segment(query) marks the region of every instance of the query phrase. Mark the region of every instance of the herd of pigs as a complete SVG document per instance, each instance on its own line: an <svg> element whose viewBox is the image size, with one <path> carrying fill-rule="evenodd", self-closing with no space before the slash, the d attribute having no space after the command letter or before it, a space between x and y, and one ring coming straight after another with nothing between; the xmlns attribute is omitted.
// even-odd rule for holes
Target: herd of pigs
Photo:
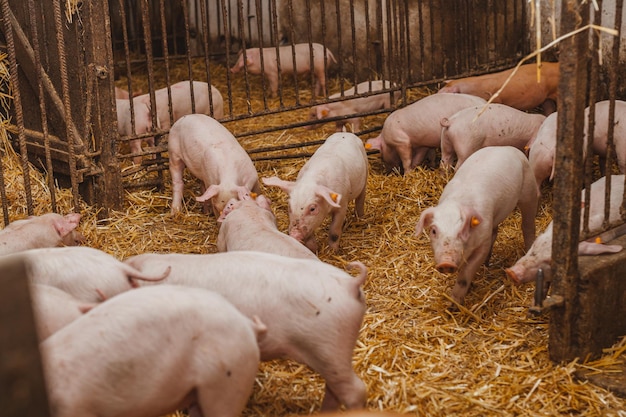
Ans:
<svg viewBox="0 0 626 417"><path fill-rule="evenodd" d="M526 255L505 272L516 284L533 281L538 267L550 274L551 226L536 238L534 224L542 182L553 175L556 121L555 103L559 72L558 63L543 63L541 82L537 82L535 65L522 66L502 91L498 91L512 71L451 81L438 92L390 113L379 136L366 142L343 128L344 123L359 124L358 118L337 121L337 129L301 168L294 182L275 177L259 178L253 162L234 136L219 121L223 110L220 92L205 83L184 81L155 93L159 127L169 129L168 146L172 184L171 214L182 211L184 168L204 184L204 193L195 199L220 222L216 254L145 253L121 260L100 250L80 245L85 239L77 230L81 214L46 214L12 222L0 234L0 255L25 260L53 415L160 416L186 407L192 415L237 416L246 407L260 361L286 357L309 366L326 381L322 411L366 406L366 386L353 370L352 355L367 306L362 289L368 270L361 262L351 262L355 276L317 258L315 233L329 216L328 246L337 252L349 203L354 202L356 216L363 215L369 166L366 148L379 150L386 169L407 172L422 163L428 151L441 148L441 169L454 169L454 175L445 187L437 205L421 211L415 234L429 233L437 271L458 274L451 298L461 305L479 266L488 261L499 225L517 206L520 210ZM149 95L117 99L120 134L153 128ZM390 107L389 91L313 107L310 117L317 119ZM288 193L289 234L279 231L269 200L262 194L261 183ZM626 102L615 102L615 139L619 168L624 173L626 149ZM592 149L602 157L606 155L608 101L597 103ZM588 208L592 233L603 223L604 177L593 183ZM617 220L623 194L624 175L612 175L611 220ZM616 252L623 248L594 241L579 244L580 255ZM231 70L260 73L256 52L239 60ZM264 56L264 70L274 93L276 72L274 49ZM343 94L390 89L387 81L362 83ZM326 66L334 57L314 49L314 59ZM325 90L324 71L316 71L318 93ZM308 55L296 72L310 72ZM141 142L134 143L135 159L141 161ZM542 106L547 116L525 112ZM282 73L292 69L288 60L280 63ZM195 115L189 98L194 92Z"/></svg>

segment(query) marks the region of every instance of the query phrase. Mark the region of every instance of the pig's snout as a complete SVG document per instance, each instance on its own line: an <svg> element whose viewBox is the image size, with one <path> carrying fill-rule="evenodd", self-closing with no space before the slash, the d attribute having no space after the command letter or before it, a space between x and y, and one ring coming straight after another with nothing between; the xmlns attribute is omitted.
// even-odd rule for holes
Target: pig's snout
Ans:
<svg viewBox="0 0 626 417"><path fill-rule="evenodd" d="M520 278L516 272L512 269L511 268L507 268L506 267L505 272L508 278L514 282L517 285L521 284L522 282Z"/></svg>
<svg viewBox="0 0 626 417"><path fill-rule="evenodd" d="M448 262L443 262L436 265L436 267L437 271L441 273L448 274L454 273L457 271L458 267L454 263Z"/></svg>

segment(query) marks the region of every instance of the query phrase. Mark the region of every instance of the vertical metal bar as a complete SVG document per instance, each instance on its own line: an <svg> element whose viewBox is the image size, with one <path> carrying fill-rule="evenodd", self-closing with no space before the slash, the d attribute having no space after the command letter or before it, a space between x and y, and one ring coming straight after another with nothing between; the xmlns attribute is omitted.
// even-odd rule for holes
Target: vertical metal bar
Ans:
<svg viewBox="0 0 626 417"><path fill-rule="evenodd" d="M170 125L170 126L174 124L174 116L171 92L171 84L169 60L169 50L167 36L167 24L164 4L164 0L159 0L159 7L160 23L161 37L163 52L166 88L168 100L167 101ZM152 112L153 126L151 127L155 130L156 126L155 122L158 118L158 109ZM182 0L183 4L186 0Z"/></svg>
<svg viewBox="0 0 626 417"><path fill-rule="evenodd" d="M203 35L204 47L203 46L204 53L204 57L206 74L209 92L209 107L211 115L214 116L214 99L211 88L212 83L212 79L210 71L209 48L208 49L209 40L209 36L207 14L207 6L206 1L200 1L200 6L201 20L203 27L202 31ZM229 97L231 106L229 115L232 115L232 98ZM227 68L227 76L229 72ZM226 55L229 56L228 52Z"/></svg>
<svg viewBox="0 0 626 417"><path fill-rule="evenodd" d="M152 47L152 38L149 9L149 4L148 0L140 0L141 18L143 33L143 39L147 61L148 81L148 85L150 97L150 105L151 109L156 109L156 102L154 93L155 89L154 74L154 59ZM152 112L152 118L153 126L157 126L157 115L156 110Z"/></svg>

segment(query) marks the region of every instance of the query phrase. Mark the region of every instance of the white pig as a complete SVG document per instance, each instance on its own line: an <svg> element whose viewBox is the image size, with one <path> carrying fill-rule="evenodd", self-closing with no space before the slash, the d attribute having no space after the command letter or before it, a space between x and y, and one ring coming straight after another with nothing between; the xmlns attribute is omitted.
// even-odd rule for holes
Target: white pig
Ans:
<svg viewBox="0 0 626 417"><path fill-rule="evenodd" d="M170 86L169 93L167 86L155 91L155 100L157 111L157 115L161 128L166 130L170 128L172 124L184 116L192 113L203 114L211 116L211 104L213 108L212 118L219 119L223 117L223 99L221 94L217 88L205 82L197 81L181 81ZM149 94L144 94L135 98L135 100L143 103L151 108L151 100ZM169 106L170 94L171 92L172 110L172 115L170 116ZM191 84L193 84L193 103L192 101L192 89ZM195 112L193 105L195 102Z"/></svg>
<svg viewBox="0 0 626 417"><path fill-rule="evenodd" d="M295 182L282 180L277 177L262 178L263 183L269 186L277 186L289 195L289 234L316 253L317 247L314 232L329 214L332 216L328 241L332 250L338 251L343 224L346 216L348 203L354 199L356 216L363 216L368 169L367 156L361 139L352 133L343 132L330 135L300 170Z"/></svg>
<svg viewBox="0 0 626 417"><path fill-rule="evenodd" d="M131 108L131 101L128 99L116 99L116 105L118 129L119 136L131 136L143 134L153 130L153 126L151 112L149 106L136 98L132 102L135 121L135 127L133 132ZM154 146L155 142L154 137L149 137L144 139L134 139L129 141L129 146L132 153L138 153L142 151L142 143L145 142L149 146ZM142 156L137 156L133 158L133 163L138 165L141 164ZM157 120L157 127L160 127L158 119Z"/></svg>
<svg viewBox="0 0 626 417"><path fill-rule="evenodd" d="M217 221L221 223L217 239L217 248L219 252L248 250L272 253L298 258L319 259L309 249L292 237L279 231L276 224L276 219L271 209L270 201L262 194L253 199L237 200L231 198Z"/></svg>
<svg viewBox="0 0 626 417"><path fill-rule="evenodd" d="M448 169L451 165L455 154L457 158L456 171L470 155L479 149L488 146L514 146L522 151L535 134L546 117L544 115L527 113L504 104L491 104L486 107L482 105L466 108L449 117L441 118L441 168Z"/></svg>
<svg viewBox="0 0 626 417"><path fill-rule="evenodd" d="M349 264L361 270L357 278L329 264L311 259L300 259L260 252L238 251L213 254L141 254L125 260L128 264L147 273L159 271L170 265L172 270L165 283L205 288L221 294L248 317L256 315L267 325L267 335L259 344L263 361L279 358L288 358L307 365L326 380L326 393L322 406L323 410L337 409L342 404L349 408L361 408L365 405L366 395L365 385L355 373L352 366L353 352L366 308L364 295L361 288L367 277L367 268L359 262Z"/></svg>
<svg viewBox="0 0 626 417"><path fill-rule="evenodd" d="M0 231L0 255L4 255L35 248L54 247L63 245L70 246L75 246L85 241L85 237L81 233L76 230L81 217L80 213L71 213L64 216L56 213L48 213L40 216L29 216L28 218L14 221Z"/></svg>
<svg viewBox="0 0 626 417"><path fill-rule="evenodd" d="M595 103L595 126L593 134L593 141L592 148L594 153L600 156L601 160L605 159L607 155L607 149L610 101L608 100ZM618 164L621 173L626 173L626 102L616 99L615 104L613 141L615 146L615 154ZM588 118L590 107L585 108L585 125L584 129L585 135L585 144L588 136ZM604 170L603 162L600 169Z"/></svg>
<svg viewBox="0 0 626 417"><path fill-rule="evenodd" d="M47 339L40 345L52 414L57 417L90 416L120 416L153 417L172 413L179 409L191 407L192 415L238 417L243 410L252 392L260 358L258 339L262 339L267 327L259 321L254 322L246 317L220 295L207 290L164 285L150 288L141 288L118 296L96 307Z"/></svg>
<svg viewBox="0 0 626 417"><path fill-rule="evenodd" d="M324 92L326 87L325 78L326 65L337 62L331 51L327 49L324 55L324 46L318 43L300 43L293 46L293 54L295 54L295 68L292 53L292 46L280 46L278 51L280 62L280 75L309 73L312 69L316 79L314 93L317 97ZM230 70L233 73L239 73L245 66L248 73L258 75L263 74L268 82L272 98L277 96L279 75L277 52L275 46L266 48L250 48L245 50L245 64L243 52L239 55L238 59ZM311 51L313 55L313 68L311 68ZM263 60L263 65L261 65L261 53Z"/></svg>
<svg viewBox="0 0 626 417"><path fill-rule="evenodd" d="M528 252L511 267L505 270L508 277L517 285L535 280L539 268L543 269L544 277L548 282L551 278L551 259L553 222L551 222L543 233L539 235ZM581 201L584 207L582 211L590 205L589 230L592 235L600 231L604 218L604 205L606 177L603 177L591 184L590 199L590 204L584 203L584 190L581 196ZM614 222L620 219L620 208L623 200L624 180L624 175L613 175L611 179L611 194L609 222ZM622 247L618 245L607 245L600 243L583 241L578 246L578 255L594 255L604 253L613 253L621 251ZM581 230L583 226L583 215L581 211Z"/></svg>
<svg viewBox="0 0 626 417"><path fill-rule="evenodd" d="M441 148L441 129L440 120L445 117L449 117L461 110L468 107L484 104L486 101L476 96L465 94L442 93L430 95L391 113L386 119L379 137L367 140L366 149L379 149L387 172L391 172L395 168L400 168L402 172L407 173L422 163L427 153L434 148Z"/></svg>
<svg viewBox="0 0 626 417"><path fill-rule="evenodd" d="M528 154L529 162L537 183L538 193L540 193L541 186L544 180L548 178L552 179L554 166L557 129L557 118L558 113L554 112L545 119L528 145Z"/></svg>
<svg viewBox="0 0 626 417"><path fill-rule="evenodd" d="M26 274L31 284L42 284L56 287L70 294L79 300L93 303L101 301L138 286L134 280L162 280L169 272L168 267L156 274L151 275L143 273L123 263L113 256L95 248L85 247L63 247L59 248L46 248L32 249L6 256L6 260L12 257L24 259L26 266Z"/></svg>
<svg viewBox="0 0 626 417"><path fill-rule="evenodd" d="M256 169L248 154L241 146L235 137L220 123L209 116L201 114L193 114L186 116L175 122L170 131L168 142L169 164L173 191L171 213L175 214L181 211L184 185L183 180L183 174L185 167L197 178L203 182L204 187L203 194L195 199L200 202L211 201L216 220L228 201L232 198L242 198L251 191L257 193L261 192ZM208 208L205 203L204 212Z"/></svg>
<svg viewBox="0 0 626 417"><path fill-rule="evenodd" d="M80 317L86 309L93 307L95 304L86 302L79 300L68 293L56 287L42 284L30 284L30 290L32 303L38 337L40 342L44 340L57 331Z"/></svg>
<svg viewBox="0 0 626 417"><path fill-rule="evenodd" d="M323 120L323 119L389 108L391 107L390 93L377 94L356 98L322 104L312 107L309 116L309 120ZM389 89L391 85L389 81L374 80L376 81L365 81L343 92L344 97L378 91L385 89ZM352 123L352 129L356 132L360 130L361 117L348 118L335 121L336 131L341 132L345 124ZM335 93L328 98L331 99L339 99L342 97L341 93ZM400 97L400 90L393 93L396 103ZM319 123L306 127L309 129L321 127L323 123Z"/></svg>
<svg viewBox="0 0 626 417"><path fill-rule="evenodd" d="M535 237L534 221L538 200L535 181L524 153L514 147L506 146L485 147L472 154L445 187L442 193L437 206L423 210L416 226L416 236L424 230L428 231L435 258L436 269L442 273L453 273L458 271L456 283L452 291L452 297L455 302L462 304L475 274L482 263L487 262L496 237L499 224L518 206L522 215L522 229L525 247L529 249Z"/></svg>

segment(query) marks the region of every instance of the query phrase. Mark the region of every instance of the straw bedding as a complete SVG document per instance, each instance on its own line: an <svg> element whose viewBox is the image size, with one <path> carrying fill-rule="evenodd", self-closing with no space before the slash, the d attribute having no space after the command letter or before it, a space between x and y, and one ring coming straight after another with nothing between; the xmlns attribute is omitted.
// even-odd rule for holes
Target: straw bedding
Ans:
<svg viewBox="0 0 626 417"><path fill-rule="evenodd" d="M367 408L430 416L565 415L596 416L626 416L626 401L594 385L576 380L572 374L582 368L609 373L614 365L624 362L626 339L622 339L597 362L554 364L548 358L548 316L530 317L527 308L532 301L533 285L515 287L506 278L502 268L512 265L523 253L520 214L516 211L502 224L489 265L481 268L466 299L466 308L454 313L448 311L450 290L455 278L437 272L434 268L431 248L427 236L414 237L414 227L422 210L436 204L448 177L434 168L420 168L402 177L399 173L385 174L378 154L369 156L370 166L364 217L358 220L350 209L341 240L341 253L333 254L327 248L325 227L317 232L321 260L343 268L349 261L360 260L369 267L369 276L364 288L368 307L354 354L354 367L368 387ZM216 252L217 223L213 217L204 215L192 196L200 193L200 185L187 175L184 211L174 218L169 215L170 188L169 175L165 174L165 191L143 190L127 193L124 209L100 221L95 207L82 206L81 232L87 237L87 244L122 258L148 251L195 253ZM305 414L318 411L323 393L323 381L305 366L290 361L273 361L261 365L252 396L243 415L281 416L292 413ZM242 138L241 143L248 150L264 146L322 139L334 131L334 123L317 130L295 129ZM8 186L12 220L25 216L19 158L8 149L2 159ZM260 177L274 175L294 180L305 158L256 162ZM251 128L304 120L308 110L225 124L230 130L238 133ZM271 199L281 232L287 229L286 195L277 189L265 187L264 191ZM540 233L550 219L550 187L545 187L536 224ZM236 115L246 111L246 97L236 96L246 90L240 73L233 87ZM225 68L216 65L211 73L213 83L226 95ZM71 211L71 197L68 190L59 190L59 212ZM44 178L33 172L34 196L46 195ZM252 106L258 109L262 102L254 85L260 85L260 78L252 76ZM307 103L310 92L307 77L300 80L302 99ZM364 120L364 128L383 125L384 115ZM36 215L49 210L49 202L44 197L37 202ZM139 70L132 81L144 91L148 91ZM414 101L431 91L409 91L409 100ZM337 80L329 85L331 92L337 91ZM126 80L122 77L116 85L126 87ZM286 80L286 86L293 90L293 83ZM157 78L157 87L163 86L162 79ZM199 70L196 79L205 79Z"/></svg>

